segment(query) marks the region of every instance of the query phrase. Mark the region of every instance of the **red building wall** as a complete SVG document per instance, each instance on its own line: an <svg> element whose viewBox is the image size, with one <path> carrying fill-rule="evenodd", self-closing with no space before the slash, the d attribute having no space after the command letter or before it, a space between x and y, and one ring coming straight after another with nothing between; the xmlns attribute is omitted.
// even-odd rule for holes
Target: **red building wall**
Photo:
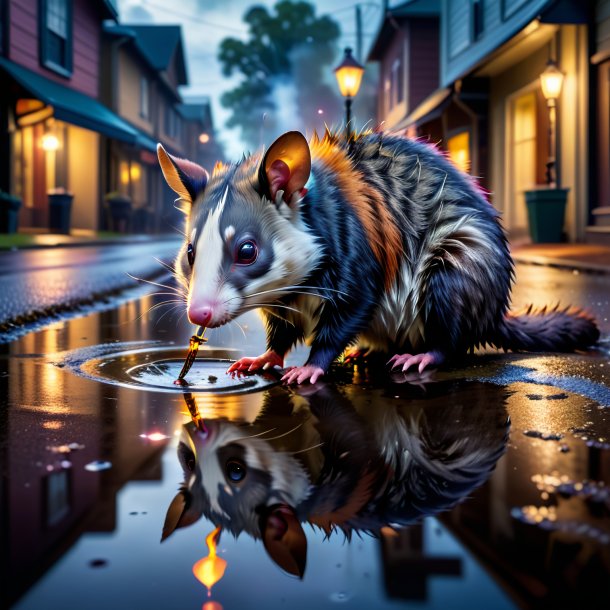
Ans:
<svg viewBox="0 0 610 610"><path fill-rule="evenodd" d="M70 78L64 77L40 64L39 41L38 0L9 0L9 17L10 21L9 44L9 59L49 79L77 90L97 99L99 91L99 67L100 61L101 23L102 17L97 3L90 0L74 0L73 7L73 71Z"/></svg>

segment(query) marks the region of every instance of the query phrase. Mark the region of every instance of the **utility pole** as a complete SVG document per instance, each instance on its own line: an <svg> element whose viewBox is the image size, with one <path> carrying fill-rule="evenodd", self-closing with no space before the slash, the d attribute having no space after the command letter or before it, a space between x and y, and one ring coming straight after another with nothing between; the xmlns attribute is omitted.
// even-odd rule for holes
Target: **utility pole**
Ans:
<svg viewBox="0 0 610 610"><path fill-rule="evenodd" d="M362 18L361 8L360 4L356 4L355 8L356 12L356 58L358 62L363 63L363 59L362 55L363 45Z"/></svg>

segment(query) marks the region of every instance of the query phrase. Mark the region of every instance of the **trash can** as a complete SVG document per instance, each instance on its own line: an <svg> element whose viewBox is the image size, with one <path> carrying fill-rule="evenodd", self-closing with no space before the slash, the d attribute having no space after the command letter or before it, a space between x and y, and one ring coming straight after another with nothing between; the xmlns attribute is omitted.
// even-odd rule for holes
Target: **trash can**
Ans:
<svg viewBox="0 0 610 610"><path fill-rule="evenodd" d="M0 190L0 233L14 233L17 231L18 223L18 214L22 203L20 198L11 195Z"/></svg>
<svg viewBox="0 0 610 610"><path fill-rule="evenodd" d="M65 191L49 191L48 195L49 211L49 228L52 233L57 233L70 234L70 222L71 210L73 198L73 194Z"/></svg>
<svg viewBox="0 0 610 610"><path fill-rule="evenodd" d="M527 206L529 225L531 237L534 243L560 243L562 238L568 189L556 188L543 188L525 191L525 197Z"/></svg>
<svg viewBox="0 0 610 610"><path fill-rule="evenodd" d="M127 233L130 227L132 214L132 203L130 198L125 196L116 195L114 196L107 196L106 201L108 213L108 225L109 231Z"/></svg>

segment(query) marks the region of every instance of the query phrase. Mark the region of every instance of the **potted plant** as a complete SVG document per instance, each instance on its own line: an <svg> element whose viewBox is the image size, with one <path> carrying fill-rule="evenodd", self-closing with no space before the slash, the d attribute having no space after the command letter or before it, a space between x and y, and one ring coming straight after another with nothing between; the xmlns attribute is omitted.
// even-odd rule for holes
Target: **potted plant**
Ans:
<svg viewBox="0 0 610 610"><path fill-rule="evenodd" d="M17 231L19 210L21 206L21 199L6 192L0 190L0 233L14 233Z"/></svg>
<svg viewBox="0 0 610 610"><path fill-rule="evenodd" d="M130 226L132 211L132 200L127 196L123 195L116 191L105 194L106 207L108 212L108 222L110 231L123 232L127 232Z"/></svg>
<svg viewBox="0 0 610 610"><path fill-rule="evenodd" d="M562 241L563 228L565 219L565 210L569 188L557 188L546 186L542 186L525 192L525 196L528 214L529 225L531 238L534 243L557 243Z"/></svg>
<svg viewBox="0 0 610 610"><path fill-rule="evenodd" d="M49 207L49 228L51 232L69 234L70 232L70 222L71 210L73 198L73 194L62 187L58 187L47 191Z"/></svg>

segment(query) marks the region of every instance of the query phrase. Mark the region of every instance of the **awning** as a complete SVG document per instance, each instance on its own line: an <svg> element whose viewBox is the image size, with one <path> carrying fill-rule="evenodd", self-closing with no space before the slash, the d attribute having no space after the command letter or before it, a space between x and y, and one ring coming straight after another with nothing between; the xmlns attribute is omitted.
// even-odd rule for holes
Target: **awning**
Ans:
<svg viewBox="0 0 610 610"><path fill-rule="evenodd" d="M152 150L156 150L155 144L151 138L130 124L97 100L82 93L50 80L0 56L0 68L10 75L14 80L36 98L53 107L53 114L57 119L92 130L112 138Z"/></svg>
<svg viewBox="0 0 610 610"><path fill-rule="evenodd" d="M449 105L453 91L451 87L437 89L420 103L416 108L397 124L391 128L391 131L401 131L413 125L417 126L439 117L445 108Z"/></svg>

